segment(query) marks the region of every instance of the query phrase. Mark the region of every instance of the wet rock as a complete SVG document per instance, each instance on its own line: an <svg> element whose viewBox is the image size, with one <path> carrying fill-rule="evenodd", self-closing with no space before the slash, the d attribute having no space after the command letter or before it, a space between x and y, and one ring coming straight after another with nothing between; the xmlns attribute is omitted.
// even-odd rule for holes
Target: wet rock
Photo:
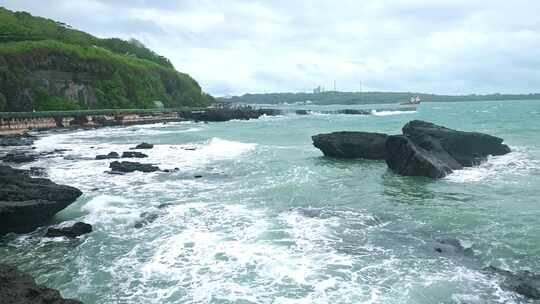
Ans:
<svg viewBox="0 0 540 304"><path fill-rule="evenodd" d="M14 267L2 264L0 264L0 302L7 304L83 304L80 301L62 298L61 294L57 290L46 287L42 285L37 285L33 277L19 271Z"/></svg>
<svg viewBox="0 0 540 304"><path fill-rule="evenodd" d="M29 172L30 176L35 177L45 177L49 174L47 174L47 169L42 167L30 167Z"/></svg>
<svg viewBox="0 0 540 304"><path fill-rule="evenodd" d="M385 159L385 146L388 135L379 133L359 132L354 132L344 131L325 134L312 135L313 145L322 151L325 156L340 158L348 158L350 159L359 158L381 160Z"/></svg>
<svg viewBox="0 0 540 304"><path fill-rule="evenodd" d="M204 177L201 175L195 175L194 178L197 179Z"/></svg>
<svg viewBox="0 0 540 304"><path fill-rule="evenodd" d="M153 222L159 218L159 213L153 212L144 212L140 214L141 219L135 222L134 227L137 228L141 228Z"/></svg>
<svg viewBox="0 0 540 304"><path fill-rule="evenodd" d="M145 143L144 142L132 148L131 149L131 150L138 149L151 149L155 146L153 144Z"/></svg>
<svg viewBox="0 0 540 304"><path fill-rule="evenodd" d="M144 164L136 162L122 161L123 162L115 161L109 164L112 171L117 172L129 173L130 172L139 171L147 173L150 172L160 171L159 167L155 166L151 164Z"/></svg>
<svg viewBox="0 0 540 304"><path fill-rule="evenodd" d="M159 205L156 207L159 209L164 209L175 205L172 203L164 203Z"/></svg>
<svg viewBox="0 0 540 304"><path fill-rule="evenodd" d="M477 165L486 159L490 155L503 155L511 152L510 148L503 143L503 139L501 138L478 132L467 132L454 130L428 122L418 120L414 120L406 124L402 130L404 135L411 139L419 146L427 150L431 150L433 146L438 147L445 151L458 163L462 166L467 167Z"/></svg>
<svg viewBox="0 0 540 304"><path fill-rule="evenodd" d="M308 115L311 113L307 110L297 110L294 112L298 115Z"/></svg>
<svg viewBox="0 0 540 304"><path fill-rule="evenodd" d="M16 169L6 166L0 166L0 235L10 232L22 233L29 232L40 226L45 224L49 220L58 212L65 208L75 201L83 192L73 187L56 184L48 179L42 178L32 178L29 171Z"/></svg>
<svg viewBox="0 0 540 304"><path fill-rule="evenodd" d="M10 135L0 136L0 146L31 146L33 143L36 137L25 133L24 134L18 135Z"/></svg>
<svg viewBox="0 0 540 304"><path fill-rule="evenodd" d="M38 159L37 155L32 154L28 154L25 152L11 152L13 153L9 153L0 159L4 161L4 162L15 163L23 163L32 162Z"/></svg>
<svg viewBox="0 0 540 304"><path fill-rule="evenodd" d="M438 246L434 250L440 253L446 252L445 253L449 252L467 255L471 255L474 253L473 252L472 248L467 247L463 246L462 242L458 239L454 238L442 238L437 240Z"/></svg>
<svg viewBox="0 0 540 304"><path fill-rule="evenodd" d="M111 152L106 155L97 155L95 159L98 160L112 159L116 159L120 158L120 155L116 152Z"/></svg>
<svg viewBox="0 0 540 304"><path fill-rule="evenodd" d="M390 169L399 174L410 176L424 176L434 178L440 178L464 167L476 165L485 160L488 155L502 155L510 152L509 146L503 144L501 138L482 133L458 131L423 121L416 120L410 122L403 127L403 136L390 136L386 143L386 161Z"/></svg>
<svg viewBox="0 0 540 304"><path fill-rule="evenodd" d="M52 227L47 230L45 237L58 237L63 236L71 238L75 238L82 235L92 232L92 225L85 223L81 222L77 222L72 225L61 227Z"/></svg>
<svg viewBox="0 0 540 304"><path fill-rule="evenodd" d="M389 136L386 142L386 162L389 168L396 173L407 176L423 176L433 178L441 178L452 172L452 168L434 155L419 147L408 138L402 135L395 136Z"/></svg>
<svg viewBox="0 0 540 304"><path fill-rule="evenodd" d="M338 110L337 113L338 114L358 115L369 115L373 114L371 112L366 110L350 109L344 109L342 110Z"/></svg>
<svg viewBox="0 0 540 304"><path fill-rule="evenodd" d="M483 269L490 274L496 275L502 279L501 287L505 289L510 290L530 299L539 300L540 298L540 275L527 271L516 272L516 273L506 270L501 269L493 266L488 267Z"/></svg>
<svg viewBox="0 0 540 304"><path fill-rule="evenodd" d="M145 154L140 152L123 152L121 157L124 158L145 158L149 156Z"/></svg>
<svg viewBox="0 0 540 304"><path fill-rule="evenodd" d="M59 154L63 154L68 151L73 151L70 149L55 149L52 151L48 151L42 152L38 155L43 156L47 156Z"/></svg>

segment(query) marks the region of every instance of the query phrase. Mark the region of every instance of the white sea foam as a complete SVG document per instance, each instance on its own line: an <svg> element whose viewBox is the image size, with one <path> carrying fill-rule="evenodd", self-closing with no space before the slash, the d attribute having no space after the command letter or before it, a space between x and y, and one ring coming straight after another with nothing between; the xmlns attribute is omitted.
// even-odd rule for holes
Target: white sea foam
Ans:
<svg viewBox="0 0 540 304"><path fill-rule="evenodd" d="M499 179L503 179L507 182L511 183L514 179L508 177L515 175L523 176L529 174L530 170L540 167L538 161L531 158L524 148L514 147L512 152L508 154L500 156L490 156L487 161L477 166L464 168L461 170L456 170L445 178L450 181L458 183L479 182L488 179L498 180Z"/></svg>
<svg viewBox="0 0 540 304"><path fill-rule="evenodd" d="M390 116L395 115L410 114L414 114L419 112L415 111L382 111L372 110L372 114L378 116Z"/></svg>
<svg viewBox="0 0 540 304"><path fill-rule="evenodd" d="M81 207L81 210L88 213L85 217L84 221L92 224L103 223L111 224L113 222L124 221L129 221L138 218L138 212L132 201L122 197L106 195L101 195L91 199L88 203Z"/></svg>

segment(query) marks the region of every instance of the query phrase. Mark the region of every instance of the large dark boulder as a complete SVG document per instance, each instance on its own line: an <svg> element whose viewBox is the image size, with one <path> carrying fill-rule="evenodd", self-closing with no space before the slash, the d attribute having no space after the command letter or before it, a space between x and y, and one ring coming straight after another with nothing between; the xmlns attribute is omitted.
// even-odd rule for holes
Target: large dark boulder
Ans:
<svg viewBox="0 0 540 304"><path fill-rule="evenodd" d="M111 152L105 155L97 155L95 159L98 160L112 159L116 159L120 158L120 155L116 152Z"/></svg>
<svg viewBox="0 0 540 304"><path fill-rule="evenodd" d="M126 173L138 171L144 172L146 173L151 172L160 171L160 168L151 164L144 164L136 162L122 161L123 162L115 161L111 163L110 164L110 169L115 172L121 172Z"/></svg>
<svg viewBox="0 0 540 304"><path fill-rule="evenodd" d="M510 271L504 270L493 266L489 266L483 270L490 274L499 276L502 281L501 286L505 289L513 291L527 298L536 300L540 300L540 275L527 271L523 271L515 273Z"/></svg>
<svg viewBox="0 0 540 304"><path fill-rule="evenodd" d="M14 267L2 264L0 264L0 303L7 304L82 304L82 302L76 300L64 299L61 295L58 290L52 289L41 285L37 285L33 277L19 271Z"/></svg>
<svg viewBox="0 0 540 304"><path fill-rule="evenodd" d="M486 159L490 155L503 155L511 152L510 148L506 145L502 143L504 139L479 132L467 132L454 130L428 122L418 120L414 120L406 124L402 130L404 135L408 137L421 147L430 149L433 142L435 142L454 159L463 166L468 167L477 165Z"/></svg>
<svg viewBox="0 0 540 304"><path fill-rule="evenodd" d="M129 148L133 150L136 149L151 149L155 146L152 144L146 143L142 142L144 143L139 144L136 146L132 148Z"/></svg>
<svg viewBox="0 0 540 304"><path fill-rule="evenodd" d="M464 167L474 166L486 160L488 155L502 155L510 152L510 148L502 143L503 139L482 133L458 131L423 121L416 120L410 122L403 127L403 135L389 137L386 143L386 161L390 169L399 174L410 176L424 176L434 178L440 178Z"/></svg>
<svg viewBox="0 0 540 304"><path fill-rule="evenodd" d="M340 158L346 158L351 159L358 158L382 160L385 158L385 146L388 135L379 133L359 132L354 132L344 131L325 134L312 135L313 145L322 151L325 156Z"/></svg>
<svg viewBox="0 0 540 304"><path fill-rule="evenodd" d="M128 151L130 152L123 152L121 157L124 158L145 158L149 156L145 154L140 152L132 151Z"/></svg>
<svg viewBox="0 0 540 304"><path fill-rule="evenodd" d="M398 135L394 136L389 136L386 142L386 163L391 170L401 175L410 176L422 176L434 178L441 178L452 172L452 167L430 152L418 146L408 138L402 135Z"/></svg>
<svg viewBox="0 0 540 304"><path fill-rule="evenodd" d="M42 178L32 178L29 171L16 169L6 166L0 166L0 235L10 232L22 233L29 232L42 225L47 223L55 214L68 206L76 200L83 192L73 187L56 184L48 179Z"/></svg>
<svg viewBox="0 0 540 304"><path fill-rule="evenodd" d="M47 233L46 231L45 237L58 237L63 236L71 238L75 238L82 235L92 232L92 225L82 222L77 222L72 225L61 227L54 227L48 228Z"/></svg>

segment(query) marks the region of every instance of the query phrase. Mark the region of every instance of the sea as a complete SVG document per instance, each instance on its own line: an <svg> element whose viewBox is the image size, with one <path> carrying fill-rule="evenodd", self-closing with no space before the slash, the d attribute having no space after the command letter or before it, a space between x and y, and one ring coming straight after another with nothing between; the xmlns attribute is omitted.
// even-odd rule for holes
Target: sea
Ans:
<svg viewBox="0 0 540 304"><path fill-rule="evenodd" d="M534 303L502 286L501 279L482 269L491 265L513 271L540 271L540 101L491 101L487 102L423 103L414 111L397 111L384 105L356 106L283 105L289 114L264 117L256 120L202 123L186 122L42 133L35 145L37 151L69 149L66 153L43 158L22 167L45 167L52 181L80 188L85 194L55 217L53 225L69 221L83 221L93 225L94 231L75 240L43 237L45 227L24 235L8 235L0 239L0 262L13 264L34 276L40 284L59 289L64 297L79 299L87 304L136 303L420 303ZM312 144L311 135L345 130L400 134L404 124L417 118L459 130L483 132L503 138L513 151L509 154L490 158L479 166L460 170L440 180L396 175L389 170L384 161L362 160L341 160L324 157ZM171 172L108 174L110 160L95 160L95 155L126 151L140 142L154 143L154 149L140 151L150 156L136 161L154 164ZM371 115L323 114L327 110L379 108ZM294 115L294 109L311 109L311 115ZM458 241L460 246L447 245Z"/></svg>

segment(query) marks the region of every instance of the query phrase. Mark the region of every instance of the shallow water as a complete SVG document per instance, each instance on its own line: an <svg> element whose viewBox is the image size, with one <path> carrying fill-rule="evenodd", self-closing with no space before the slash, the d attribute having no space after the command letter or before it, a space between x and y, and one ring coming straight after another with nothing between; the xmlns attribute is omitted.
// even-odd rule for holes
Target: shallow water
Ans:
<svg viewBox="0 0 540 304"><path fill-rule="evenodd" d="M26 166L46 166L53 181L78 187L85 193L77 202L57 215L55 221L80 220L93 224L95 231L77 241L39 237L42 229L32 234L5 237L0 244L0 261L13 263L36 276L39 282L61 290L64 296L76 298L89 303L528 303L525 299L501 289L497 280L480 271L484 266L493 265L513 270L540 271L540 195L540 102L532 101L507 102L423 103L416 112L382 111L370 116L342 115L322 115L265 117L259 120L218 123L174 123L49 134L36 143L38 150L48 151L57 148L68 148L75 161L57 157L42 159ZM343 161L324 158L311 144L311 134L342 130L357 130L396 133L411 119L424 119L453 128L486 132L503 138L515 151L508 155L491 158L479 167L458 171L442 180L434 181L422 178L400 177L388 171L384 161ZM174 173L133 173L122 176L104 174L110 160L91 160L98 154L124 151L142 141L156 144L155 149L142 151L151 157L139 161L158 164L162 169L180 168ZM434 251L440 238L458 238L473 254ZM133 226L143 212L155 212L160 215L156 221L138 229ZM340 108L310 106L314 111Z"/></svg>

